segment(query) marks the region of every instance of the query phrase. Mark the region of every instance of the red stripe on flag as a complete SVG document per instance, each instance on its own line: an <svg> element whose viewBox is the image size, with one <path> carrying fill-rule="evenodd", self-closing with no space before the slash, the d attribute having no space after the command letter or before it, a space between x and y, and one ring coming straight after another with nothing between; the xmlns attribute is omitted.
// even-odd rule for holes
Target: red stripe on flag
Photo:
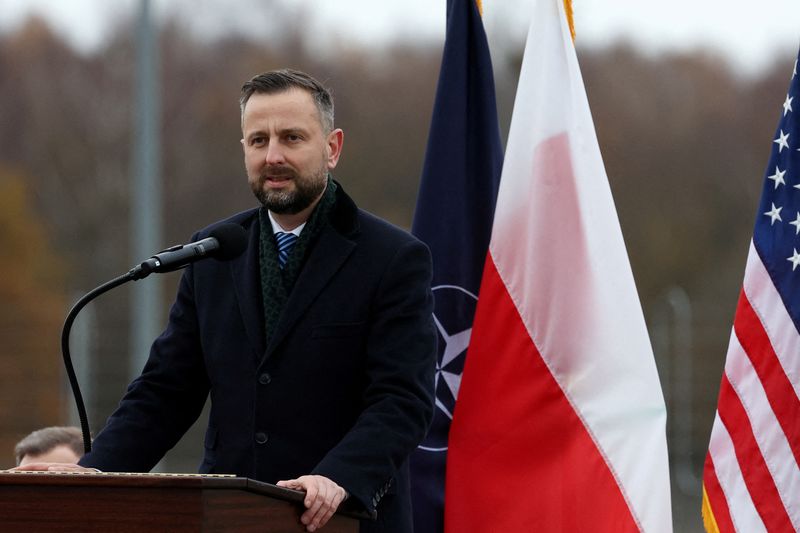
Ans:
<svg viewBox="0 0 800 533"><path fill-rule="evenodd" d="M734 329L743 349L747 354L766 392L768 401L789 443L796 462L800 465L800 402L773 348L760 319L752 307L743 290L740 295L734 322Z"/></svg>
<svg viewBox="0 0 800 533"><path fill-rule="evenodd" d="M794 531L793 526L778 492L774 481L754 437L753 430L743 405L728 378L724 373L719 396L718 411L720 419L727 429L734 444L735 453L746 485L754 504L768 531Z"/></svg>
<svg viewBox="0 0 800 533"><path fill-rule="evenodd" d="M490 255L487 259L458 401L450 434L446 483L445 530L449 533L500 531L565 531L624 532L639 530L616 481L602 455L550 372L532 341Z"/></svg>
<svg viewBox="0 0 800 533"><path fill-rule="evenodd" d="M703 479L703 483L718 529L720 533L736 533L729 510L727 501L718 479L716 473L711 454L707 453L704 469Z"/></svg>

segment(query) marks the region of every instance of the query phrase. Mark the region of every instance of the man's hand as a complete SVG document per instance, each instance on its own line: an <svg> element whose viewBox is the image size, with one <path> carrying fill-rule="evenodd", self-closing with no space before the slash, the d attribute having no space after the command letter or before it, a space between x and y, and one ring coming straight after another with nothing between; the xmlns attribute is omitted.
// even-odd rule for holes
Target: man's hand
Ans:
<svg viewBox="0 0 800 533"><path fill-rule="evenodd" d="M9 471L49 471L54 472L58 471L65 472L96 473L100 472L97 469L84 467L73 463L61 463L41 462L39 463L30 463L22 465L9 469Z"/></svg>
<svg viewBox="0 0 800 533"><path fill-rule="evenodd" d="M276 485L292 489L306 491L304 504L307 509L301 517L301 521L306 527L307 531L312 532L326 524L341 503L347 496L346 491L330 479L319 475L308 475L290 480L278 481Z"/></svg>

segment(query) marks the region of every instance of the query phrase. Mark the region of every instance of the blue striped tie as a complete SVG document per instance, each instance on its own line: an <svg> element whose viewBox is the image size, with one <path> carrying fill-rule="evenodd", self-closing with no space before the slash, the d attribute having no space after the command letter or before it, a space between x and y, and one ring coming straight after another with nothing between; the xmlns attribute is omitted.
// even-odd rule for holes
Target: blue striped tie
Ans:
<svg viewBox="0 0 800 533"><path fill-rule="evenodd" d="M283 269L287 262L288 256L298 237L298 236L293 233L285 232L276 232L275 237L278 249L278 260L280 268Z"/></svg>

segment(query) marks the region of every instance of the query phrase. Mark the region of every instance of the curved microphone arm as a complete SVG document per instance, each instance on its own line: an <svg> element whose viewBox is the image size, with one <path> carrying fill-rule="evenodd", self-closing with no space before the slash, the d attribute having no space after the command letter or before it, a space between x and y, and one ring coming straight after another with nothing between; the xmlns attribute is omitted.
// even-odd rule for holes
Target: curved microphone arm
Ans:
<svg viewBox="0 0 800 533"><path fill-rule="evenodd" d="M89 425L82 396L70 356L69 343L70 330L77 315L88 303L98 296L116 287L136 278L133 269L127 273L105 283L83 296L72 308L67 316L62 330L61 343L63 359L74 397L79 416L84 446L84 452L88 454L91 450L91 437Z"/></svg>
<svg viewBox="0 0 800 533"><path fill-rule="evenodd" d="M173 246L162 251L136 266L125 274L105 283L83 296L71 309L65 321L62 331L61 345L64 362L78 411L84 444L85 453L91 452L91 436L83 400L71 360L69 345L70 330L77 315L83 307L96 297L112 289L129 281L142 279L155 272L170 272L183 268L196 261L212 257L219 260L230 260L242 254L247 246L247 236L245 231L240 225L232 223L222 223L211 231L207 238L184 245Z"/></svg>

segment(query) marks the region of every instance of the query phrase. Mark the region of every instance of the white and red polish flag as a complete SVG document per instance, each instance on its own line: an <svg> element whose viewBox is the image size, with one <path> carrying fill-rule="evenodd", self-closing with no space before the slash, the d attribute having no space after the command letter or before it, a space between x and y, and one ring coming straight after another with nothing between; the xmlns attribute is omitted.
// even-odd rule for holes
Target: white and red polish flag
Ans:
<svg viewBox="0 0 800 533"><path fill-rule="evenodd" d="M510 531L577 532L672 532L667 446L665 432L666 412L652 351L597 140L562 0L537 0L528 37L499 188L492 234L457 404L450 433L445 495L445 531L451 533Z"/></svg>

